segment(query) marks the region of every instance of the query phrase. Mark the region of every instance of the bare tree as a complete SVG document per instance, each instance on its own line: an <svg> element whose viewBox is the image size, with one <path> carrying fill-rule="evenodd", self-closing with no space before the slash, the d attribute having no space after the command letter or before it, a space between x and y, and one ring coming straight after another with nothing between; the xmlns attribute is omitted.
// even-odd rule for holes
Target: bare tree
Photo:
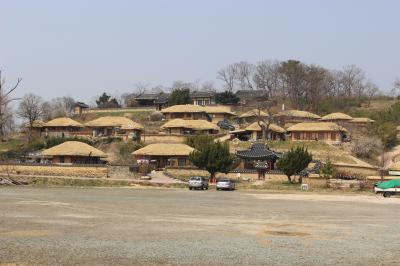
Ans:
<svg viewBox="0 0 400 266"><path fill-rule="evenodd" d="M193 82L175 81L174 81L171 88L171 91L185 89L189 89L191 91L195 91L199 90L199 86L198 81Z"/></svg>
<svg viewBox="0 0 400 266"><path fill-rule="evenodd" d="M214 82L212 81L205 81L207 82L203 82L201 85L201 90L204 91L215 91L214 84Z"/></svg>
<svg viewBox="0 0 400 266"><path fill-rule="evenodd" d="M393 87L391 91L394 97L398 97L400 93L400 79L398 78L397 77L393 83Z"/></svg>
<svg viewBox="0 0 400 266"><path fill-rule="evenodd" d="M261 128L262 138L263 142L267 142L270 131L270 127L273 122L273 116L271 110L273 103L266 98L257 100L257 105L256 111L257 123L260 128Z"/></svg>
<svg viewBox="0 0 400 266"><path fill-rule="evenodd" d="M137 95L141 95L147 92L149 88L150 84L138 82L139 83L135 83L134 88L134 93Z"/></svg>
<svg viewBox="0 0 400 266"><path fill-rule="evenodd" d="M252 90L254 87L252 78L254 73L255 67L254 65L244 61L242 61L238 63L233 64L236 70L236 74L235 78L237 81L239 85L241 90Z"/></svg>
<svg viewBox="0 0 400 266"><path fill-rule="evenodd" d="M364 71L360 68L354 65L350 65L343 68L342 75L342 80L343 88L347 97L349 97L353 95L357 96L361 98L364 88L363 84L365 79L365 75Z"/></svg>
<svg viewBox="0 0 400 266"><path fill-rule="evenodd" d="M12 114L10 114L9 105L12 101L19 100L19 98L15 98L11 97L11 95L17 88L22 80L22 78L18 78L16 83L12 87L7 89L5 86L6 82L5 83L5 79L2 78L2 72L0 69L0 138L4 139L5 135L5 127L6 125L12 117Z"/></svg>
<svg viewBox="0 0 400 266"><path fill-rule="evenodd" d="M225 68L222 68L222 69L218 71L217 78L221 80L225 83L225 87L227 91L232 92L234 91L235 84L235 80L237 76L237 69L235 65L229 65Z"/></svg>
<svg viewBox="0 0 400 266"><path fill-rule="evenodd" d="M253 79L258 89L266 90L268 93L269 98L274 97L278 94L279 78L279 69L280 63L276 61L274 62L266 60L260 62L256 65L255 72Z"/></svg>
<svg viewBox="0 0 400 266"><path fill-rule="evenodd" d="M367 107L370 107L371 101L374 96L379 92L379 87L374 83L370 81L368 81L365 85L365 93L368 98L368 103Z"/></svg>
<svg viewBox="0 0 400 266"><path fill-rule="evenodd" d="M17 111L17 115L21 118L27 120L29 127L29 140L31 139L34 122L41 118L43 111L42 109L43 101L41 97L37 95L33 94L29 93L31 94L25 94L20 103Z"/></svg>

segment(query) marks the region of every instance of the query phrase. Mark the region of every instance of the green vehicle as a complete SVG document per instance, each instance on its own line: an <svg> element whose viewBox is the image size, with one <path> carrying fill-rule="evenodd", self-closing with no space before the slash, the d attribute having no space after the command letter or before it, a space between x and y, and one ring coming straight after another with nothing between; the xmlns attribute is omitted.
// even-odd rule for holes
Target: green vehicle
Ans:
<svg viewBox="0 0 400 266"><path fill-rule="evenodd" d="M400 194L400 179L396 179L392 180L383 182L379 182L375 184L375 188L374 189L375 193L383 193L381 194L385 197L389 197L393 195Z"/></svg>

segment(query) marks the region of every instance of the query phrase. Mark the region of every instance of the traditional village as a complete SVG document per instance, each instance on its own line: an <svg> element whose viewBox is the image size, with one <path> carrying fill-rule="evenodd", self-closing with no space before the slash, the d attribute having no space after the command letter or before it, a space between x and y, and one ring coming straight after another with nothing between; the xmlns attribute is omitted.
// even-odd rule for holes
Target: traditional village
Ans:
<svg viewBox="0 0 400 266"><path fill-rule="evenodd" d="M400 245L400 60L399 56L400 30L400 1L354 0L319 1L315 0L200 0L115 0L55 1L1 0L0 83L0 266L129 266L133 265L168 266L254 266L398 266Z"/></svg>
<svg viewBox="0 0 400 266"><path fill-rule="evenodd" d="M64 109L59 113L65 115L47 120L42 119L44 115L43 104L35 94L26 95L22 100L19 111L25 122L19 131L3 142L4 147L11 142L17 143L13 149L3 151L3 161L1 165L2 183L30 183L32 178L104 179L108 181L122 181L129 185L161 185L184 187L192 176L203 176L214 186L218 178L228 178L236 183L236 188L267 188L279 187L295 189L316 190L371 190L377 181L396 179L399 167L396 149L383 147L382 141L397 142L397 138L386 140L372 137L373 132L379 131L374 119L349 115L338 110L331 113L314 113L310 111L292 109L289 101L277 101L265 90L260 89L216 92L204 90L195 91L189 87L182 86L166 92L149 93L144 91L125 95L125 100L131 107L121 107L117 100L106 93L102 94L94 107L70 98L64 98ZM278 167L277 162L289 152L303 147L312 157L298 168L286 170L284 166ZM368 99L364 95L358 102L358 110L366 110L371 117L373 104L390 103L397 107L396 100L386 96L376 96ZM208 154L205 147L217 147L222 145L217 157L210 156L200 163L194 159L194 154ZM219 156L225 156L228 161L220 161Z"/></svg>

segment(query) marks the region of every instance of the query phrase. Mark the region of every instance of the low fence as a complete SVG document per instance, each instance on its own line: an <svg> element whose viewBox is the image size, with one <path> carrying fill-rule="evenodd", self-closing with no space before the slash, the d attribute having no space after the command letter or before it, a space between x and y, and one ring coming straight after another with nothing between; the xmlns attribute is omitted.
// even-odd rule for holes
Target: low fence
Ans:
<svg viewBox="0 0 400 266"><path fill-rule="evenodd" d="M17 163L6 163L2 162L4 163L0 163L0 174L5 175L27 175L50 176L55 176L78 177L87 177L104 178L108 176L108 167L105 165L67 165L45 164L39 164Z"/></svg>

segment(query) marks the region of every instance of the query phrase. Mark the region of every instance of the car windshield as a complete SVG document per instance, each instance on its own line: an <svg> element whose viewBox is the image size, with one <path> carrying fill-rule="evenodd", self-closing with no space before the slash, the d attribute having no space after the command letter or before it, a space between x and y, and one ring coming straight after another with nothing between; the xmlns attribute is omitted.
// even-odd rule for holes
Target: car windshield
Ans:
<svg viewBox="0 0 400 266"><path fill-rule="evenodd" d="M220 179L219 182L230 182L230 180L228 179Z"/></svg>
<svg viewBox="0 0 400 266"><path fill-rule="evenodd" d="M194 181L201 181L201 177L191 177L191 180Z"/></svg>

